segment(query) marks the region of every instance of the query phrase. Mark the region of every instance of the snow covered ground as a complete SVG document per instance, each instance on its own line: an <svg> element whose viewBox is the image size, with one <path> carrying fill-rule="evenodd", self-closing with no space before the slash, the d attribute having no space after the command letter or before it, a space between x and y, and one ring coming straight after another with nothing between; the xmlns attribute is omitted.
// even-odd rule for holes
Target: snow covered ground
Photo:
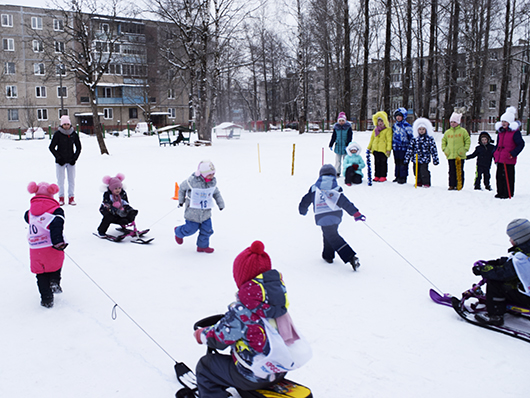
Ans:
<svg viewBox="0 0 530 398"><path fill-rule="evenodd" d="M3 286L1 296L0 397L172 397L180 386L173 372L173 360L186 362L191 368L205 351L192 337L192 324L204 316L224 312L237 290L231 272L234 257L256 239L263 241L275 267L283 273L290 297L292 318L313 346L314 358L304 367L290 374L291 378L310 387L317 398L366 397L526 397L530 344L464 323L453 310L430 301L427 290L432 287L458 295L478 279L470 272L473 261L505 255L509 242L504 229L513 218L529 218L530 182L530 145L523 151L516 169L516 196L511 200L496 200L493 192L473 191L475 161L465 162L466 182L462 192L447 191L447 161L431 167L433 187L415 189L411 182L404 186L389 182L347 187L340 178L346 194L367 217L365 225L345 216L339 231L358 253L362 266L357 273L337 259L330 265L321 260L321 233L311 214L305 217L298 215L298 202L318 176L324 147L325 163L333 163L334 155L328 148L330 134L264 133L243 133L240 140L215 139L212 147L158 147L157 136L107 137L106 142L111 156L100 156L95 137L81 136L83 150L77 166L76 207L65 206L66 220L65 233L70 243L63 269L63 294L56 296L54 309L41 308L35 277L30 271L24 214L31 197L26 188L30 181L55 182L55 164L48 149L49 139L21 141L0 139L1 197L2 221L0 253ZM182 246L175 245L173 228L183 222L183 212L172 199L175 184L190 176L201 159L212 159L217 169L218 185L227 205L225 211L213 210L212 255L196 253L195 237L187 238ZM124 183L132 205L140 211L136 221L140 228L152 228L148 236L157 238L149 245L109 242L92 236L101 219L98 210L102 195L102 176L125 173ZM116 320L111 319L115 301L166 351L155 344L118 308ZM355 139L365 149L371 133L355 133ZM294 177L291 173L293 143L296 147ZM435 134L440 156L441 134ZM472 150L478 139L473 135ZM392 157L388 168L394 170Z"/></svg>

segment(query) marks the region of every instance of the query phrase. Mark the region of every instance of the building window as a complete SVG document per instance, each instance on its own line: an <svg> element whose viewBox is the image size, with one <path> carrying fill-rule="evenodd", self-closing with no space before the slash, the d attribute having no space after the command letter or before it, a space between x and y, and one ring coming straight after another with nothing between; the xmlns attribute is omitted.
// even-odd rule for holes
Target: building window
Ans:
<svg viewBox="0 0 530 398"><path fill-rule="evenodd" d="M89 97L83 96L81 96L80 99L80 101L82 104L89 103Z"/></svg>
<svg viewBox="0 0 530 398"><path fill-rule="evenodd" d="M55 31L64 31L64 24L62 19L54 19L53 22L53 27Z"/></svg>
<svg viewBox="0 0 530 398"><path fill-rule="evenodd" d="M37 118L39 121L43 121L48 120L48 113L47 109L37 109Z"/></svg>
<svg viewBox="0 0 530 398"><path fill-rule="evenodd" d="M13 62L5 62L4 69L4 73L7 74L15 74L16 72L15 63Z"/></svg>
<svg viewBox="0 0 530 398"><path fill-rule="evenodd" d="M137 108L129 108L129 119L137 119L138 117L138 112Z"/></svg>
<svg viewBox="0 0 530 398"><path fill-rule="evenodd" d="M104 115L104 119L113 119L113 109L111 108L104 108L103 110Z"/></svg>
<svg viewBox="0 0 530 398"><path fill-rule="evenodd" d="M43 45L42 41L38 40L33 40L32 43L33 47L33 51L37 53L39 52L43 52Z"/></svg>
<svg viewBox="0 0 530 398"><path fill-rule="evenodd" d="M44 63L35 63L34 66L34 74L37 75L45 75L45 67Z"/></svg>
<svg viewBox="0 0 530 398"><path fill-rule="evenodd" d="M490 100L489 103L489 109L495 109L496 107L496 101L494 100Z"/></svg>
<svg viewBox="0 0 530 398"><path fill-rule="evenodd" d="M6 86L6 97L9 98L16 98L18 97L17 86L15 85L10 85Z"/></svg>
<svg viewBox="0 0 530 398"><path fill-rule="evenodd" d="M68 115L69 113L68 114L68 109L59 109L58 114L58 119L59 119L64 115Z"/></svg>
<svg viewBox="0 0 530 398"><path fill-rule="evenodd" d="M33 29L38 30L42 30L42 18L40 17L32 17L31 20L31 25Z"/></svg>
<svg viewBox="0 0 530 398"><path fill-rule="evenodd" d="M63 53L65 49L65 44L64 42L56 41L54 43L55 48L55 52L58 53Z"/></svg>
<svg viewBox="0 0 530 398"><path fill-rule="evenodd" d="M3 39L3 50L6 51L15 51L15 46L14 39L10 38L5 38L7 39Z"/></svg>
<svg viewBox="0 0 530 398"><path fill-rule="evenodd" d="M56 65L56 76L63 75L61 76L66 76L66 68L64 64L58 64L60 65Z"/></svg>
<svg viewBox="0 0 530 398"><path fill-rule="evenodd" d="M169 114L168 118L171 119L175 119L176 117L176 108L168 108L168 112Z"/></svg>
<svg viewBox="0 0 530 398"><path fill-rule="evenodd" d="M497 60L498 58L498 54L495 52L490 52L490 59L493 60Z"/></svg>
<svg viewBox="0 0 530 398"><path fill-rule="evenodd" d="M496 92L497 87L496 84L490 84L489 87L489 92L492 93Z"/></svg>
<svg viewBox="0 0 530 398"><path fill-rule="evenodd" d="M494 116L489 116L488 119L488 123L491 124L495 124L496 122L496 117Z"/></svg>
<svg viewBox="0 0 530 398"><path fill-rule="evenodd" d="M511 97L511 92L509 89L507 92L507 99L510 99Z"/></svg>
<svg viewBox="0 0 530 398"><path fill-rule="evenodd" d="M59 98L64 97L62 98L67 98L68 96L67 87L57 87L57 97Z"/></svg>
<svg viewBox="0 0 530 398"><path fill-rule="evenodd" d="M46 91L46 87L44 86L36 86L35 88L35 92L36 98L46 98L47 96Z"/></svg>
<svg viewBox="0 0 530 398"><path fill-rule="evenodd" d="M109 24L105 23L101 23L100 26L100 31L103 33L109 33Z"/></svg>
<svg viewBox="0 0 530 398"><path fill-rule="evenodd" d="M8 109L8 121L19 121L18 109Z"/></svg>
<svg viewBox="0 0 530 398"><path fill-rule="evenodd" d="M175 99L175 90L171 88L169 88L168 91L168 99Z"/></svg>
<svg viewBox="0 0 530 398"><path fill-rule="evenodd" d="M13 16L10 14L2 14L1 17L1 26L4 27L13 27Z"/></svg>

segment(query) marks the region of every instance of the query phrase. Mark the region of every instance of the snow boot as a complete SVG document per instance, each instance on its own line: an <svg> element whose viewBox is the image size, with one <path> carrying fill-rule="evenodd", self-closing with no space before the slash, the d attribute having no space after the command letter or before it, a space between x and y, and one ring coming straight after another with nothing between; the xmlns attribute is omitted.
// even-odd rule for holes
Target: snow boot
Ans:
<svg viewBox="0 0 530 398"><path fill-rule="evenodd" d="M183 243L183 238L181 238L177 236L175 236L175 240L177 244L182 245Z"/></svg>
<svg viewBox="0 0 530 398"><path fill-rule="evenodd" d="M360 266L360 262L358 258L357 258L355 254L351 259L350 262L354 271L356 271Z"/></svg>
<svg viewBox="0 0 530 398"><path fill-rule="evenodd" d="M61 196L60 198L59 196L59 202L60 206L63 206L65 203L65 198Z"/></svg>
<svg viewBox="0 0 530 398"><path fill-rule="evenodd" d="M51 281L50 284L51 291L55 294L62 293L63 291L59 283L60 282L55 281Z"/></svg>
<svg viewBox="0 0 530 398"><path fill-rule="evenodd" d="M69 205L75 206L76 204L75 199L74 201L74 197L69 197Z"/></svg>
<svg viewBox="0 0 530 398"><path fill-rule="evenodd" d="M502 326L504 323L504 319L503 315L491 315L487 313L477 313L476 315L475 313L475 318L479 323L488 325L497 326Z"/></svg>
<svg viewBox="0 0 530 398"><path fill-rule="evenodd" d="M199 247L197 247L197 252L209 253L213 253L214 251L214 249L210 247L203 248Z"/></svg>
<svg viewBox="0 0 530 398"><path fill-rule="evenodd" d="M378 181L381 182L386 182L387 180L387 178L385 177L380 177Z"/></svg>
<svg viewBox="0 0 530 398"><path fill-rule="evenodd" d="M331 264L332 262L333 264L333 259L325 258L327 257L322 256L323 260L327 261L326 262Z"/></svg>
<svg viewBox="0 0 530 398"><path fill-rule="evenodd" d="M41 302L41 306L45 307L46 308L52 308L54 304L54 302L53 297L50 299L42 299Z"/></svg>

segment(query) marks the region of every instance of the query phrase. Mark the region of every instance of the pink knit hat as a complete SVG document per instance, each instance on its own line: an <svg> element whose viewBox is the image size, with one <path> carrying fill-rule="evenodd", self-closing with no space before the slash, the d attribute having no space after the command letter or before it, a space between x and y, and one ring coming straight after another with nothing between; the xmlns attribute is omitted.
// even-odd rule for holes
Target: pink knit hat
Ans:
<svg viewBox="0 0 530 398"><path fill-rule="evenodd" d="M342 120L347 121L347 118L345 112L340 112L338 116L337 122L338 121Z"/></svg>
<svg viewBox="0 0 530 398"><path fill-rule="evenodd" d="M63 115L62 117L61 115L60 121L60 125L63 126L65 124L70 124L71 126L71 121L68 115Z"/></svg>
<svg viewBox="0 0 530 398"><path fill-rule="evenodd" d="M125 177L122 173L118 173L116 177L104 176L102 180L104 184L108 185L108 188L112 191L117 188L120 187L121 189L122 185L122 181L123 181Z"/></svg>
<svg viewBox="0 0 530 398"><path fill-rule="evenodd" d="M45 182L42 182L38 184L34 182L30 182L27 188L28 192L32 194L48 196L52 198L53 198L55 193L59 192L59 187L55 184L49 184Z"/></svg>
<svg viewBox="0 0 530 398"><path fill-rule="evenodd" d="M268 254L264 250L264 244L260 241L254 241L251 246L242 251L235 259L233 265L233 274L237 287L239 288L246 282L267 271L271 270L271 260Z"/></svg>
<svg viewBox="0 0 530 398"><path fill-rule="evenodd" d="M211 161L207 160L204 160L199 163L198 168L195 174L197 177L201 175L204 177L211 174L215 174L215 171L216 173L215 167Z"/></svg>

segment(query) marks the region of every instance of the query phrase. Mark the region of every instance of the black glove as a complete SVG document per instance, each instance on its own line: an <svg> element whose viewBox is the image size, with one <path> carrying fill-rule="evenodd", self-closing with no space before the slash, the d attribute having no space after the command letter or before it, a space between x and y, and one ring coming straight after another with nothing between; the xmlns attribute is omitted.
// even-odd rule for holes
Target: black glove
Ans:
<svg viewBox="0 0 530 398"><path fill-rule="evenodd" d="M480 276L482 273L482 268L479 266L474 266L473 268L472 266L472 271L474 275Z"/></svg>

